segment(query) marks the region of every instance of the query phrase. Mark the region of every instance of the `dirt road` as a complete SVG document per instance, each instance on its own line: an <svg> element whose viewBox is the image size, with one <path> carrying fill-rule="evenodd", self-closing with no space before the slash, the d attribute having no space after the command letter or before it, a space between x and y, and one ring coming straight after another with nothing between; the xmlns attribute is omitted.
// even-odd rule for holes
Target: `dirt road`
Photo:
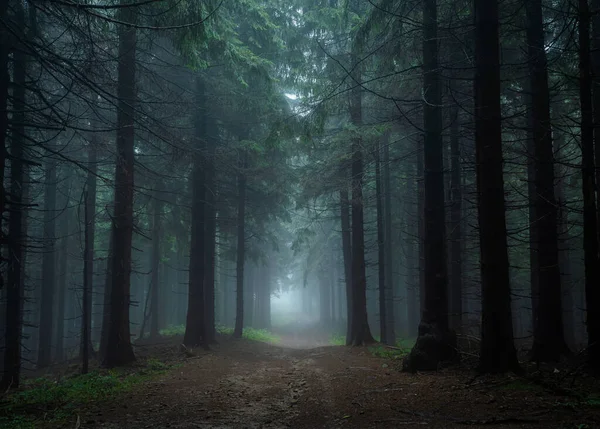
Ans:
<svg viewBox="0 0 600 429"><path fill-rule="evenodd" d="M466 385L472 374L455 370L432 374L414 375L398 372L393 361L374 357L366 348L322 347L309 350L299 350L243 340L225 340L212 350L186 360L183 366L173 370L156 381L142 385L117 403L99 404L81 417L81 428L178 428L182 429L253 428L403 428L407 427L448 428L458 427L505 428L586 428L600 428L600 420L596 409L587 410L561 405L569 400L537 389L506 388L496 380L484 379Z"/></svg>

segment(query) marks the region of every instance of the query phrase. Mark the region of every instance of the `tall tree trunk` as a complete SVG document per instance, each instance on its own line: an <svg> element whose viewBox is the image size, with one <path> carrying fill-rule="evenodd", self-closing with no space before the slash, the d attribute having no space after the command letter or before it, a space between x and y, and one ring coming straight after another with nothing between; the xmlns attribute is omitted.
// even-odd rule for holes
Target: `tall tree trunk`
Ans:
<svg viewBox="0 0 600 429"><path fill-rule="evenodd" d="M88 373L89 355L93 350L91 330L92 326L92 297L94 293L93 281L94 277L94 257L95 235L95 222L97 183L97 161L96 156L97 150L94 137L88 149L88 170L85 193L85 208L84 249L83 260L84 264L83 275L83 303L82 326L81 348L82 366L82 374Z"/></svg>
<svg viewBox="0 0 600 429"><path fill-rule="evenodd" d="M417 207L418 255L418 280L419 302L419 318L422 318L425 308L425 243L424 239L425 233L424 206L425 197L424 178L424 158L422 149L417 143Z"/></svg>
<svg viewBox="0 0 600 429"><path fill-rule="evenodd" d="M419 256L420 244L419 246L420 238L417 233L416 238L414 232L414 223L410 225L409 220L416 218L420 221L420 216L415 216L416 212L414 202L410 201L409 197L414 195L415 185L415 177L409 177L407 183L404 205L404 209L407 214L405 224L404 242L407 249L406 254L406 263L408 275L407 280L406 312L407 316L407 324L406 328L409 338L416 338L418 331L418 326L420 318L420 306L418 290L422 276L419 269L420 265Z"/></svg>
<svg viewBox="0 0 600 429"><path fill-rule="evenodd" d="M369 326L367 314L364 228L363 174L364 176L362 141L360 137L355 137L352 142L352 162L351 166L352 176L351 184L352 188L351 215L352 226L351 233L352 265L352 317L351 332L347 339L354 347L374 342ZM357 85L350 93L350 115L352 124L356 127L362 126L362 94L361 87ZM355 82L361 82L362 76L357 54L353 52L352 56L355 72L353 78Z"/></svg>
<svg viewBox="0 0 600 429"><path fill-rule="evenodd" d="M439 362L455 358L455 338L449 335L448 302L447 248L445 238L445 209L443 151L442 130L443 126L441 89L438 63L437 0L423 0L423 29L424 115L424 232L425 306L420 325L417 341L411 352L404 362L404 369L410 371L437 369Z"/></svg>
<svg viewBox="0 0 600 429"><path fill-rule="evenodd" d="M386 236L384 222L384 200L381 169L381 148L378 140L375 150L375 167L376 189L377 227L378 255L379 308L380 324L380 342L390 345L395 345L395 340L393 332L393 324L389 324L389 317L387 313L389 306L389 301L394 289L388 289L388 285L392 279L385 278L388 272L387 268L386 241L390 240L392 236ZM388 142L385 142L386 147Z"/></svg>
<svg viewBox="0 0 600 429"><path fill-rule="evenodd" d="M54 322L54 314L53 316L54 304L55 282L56 276L55 272L56 258L55 248L56 234L56 192L57 186L56 163L55 159L49 158L46 164L45 172L44 211L44 239L42 265L42 284L40 309L38 353L37 367L44 368L51 364L52 356L52 338Z"/></svg>
<svg viewBox="0 0 600 429"><path fill-rule="evenodd" d="M564 340L561 301L561 285L558 252L557 219L557 209L554 190L554 162L550 113L550 103L542 10L542 0L526 0L527 20L527 38L529 50L529 66L531 83L535 173L535 199L536 213L538 218L532 227L538 228L538 266L540 286L538 328L534 332L533 359L537 361L555 361L568 349Z"/></svg>
<svg viewBox="0 0 600 429"><path fill-rule="evenodd" d="M119 51L117 93L117 131L116 140L117 152L115 176L113 231L113 248L111 264L112 273L112 285L110 297L110 317L105 354L103 363L108 368L128 364L136 359L131 345L129 312L131 279L133 219L134 171L134 142L135 138L134 123L136 92L136 28L128 25L118 25ZM126 6L119 10L121 20L128 23L136 23L136 7L127 7L131 0L121 0L121 5Z"/></svg>
<svg viewBox="0 0 600 429"><path fill-rule="evenodd" d="M110 311L111 302L112 282L113 278L112 273L112 257L114 245L114 233L111 227L109 234L109 246L107 258L103 299L102 314L102 323L100 345L100 355L103 360L106 353L106 351L108 340L111 312Z"/></svg>
<svg viewBox="0 0 600 429"><path fill-rule="evenodd" d="M160 322L159 313L161 306L159 300L160 248L161 226L161 203L159 193L155 190L154 195L152 225L152 246L151 275L151 304L150 313L151 317L150 322L150 338L159 338ZM163 303L163 309L166 309L165 303Z"/></svg>
<svg viewBox="0 0 600 429"><path fill-rule="evenodd" d="M390 172L390 133L385 133L383 152L384 156L383 163L383 184L384 200L383 204L384 218L384 250L386 289L387 298L386 301L386 311L388 330L388 339L393 346L396 340L395 327L395 322L396 318L394 312L395 307L394 292L394 281L392 263L393 263L392 214L392 209L391 196L392 192Z"/></svg>
<svg viewBox="0 0 600 429"><path fill-rule="evenodd" d="M9 388L18 388L20 383L21 363L21 342L23 293L22 270L21 266L23 254L23 218L22 213L23 203L22 194L24 174L23 161L23 153L25 130L25 107L26 56L22 50L16 49L13 55L13 108L10 150L11 169L10 174L10 191L7 247L8 251L6 293L6 330L4 348L4 371L0 385L5 390ZM21 3L17 3L15 7L15 20L18 30L24 28L24 11Z"/></svg>
<svg viewBox="0 0 600 429"><path fill-rule="evenodd" d="M352 263L351 240L350 213L349 195L346 187L344 186L340 192L340 208L341 230L343 255L344 273L344 277L346 300L346 344L349 345L351 340L352 312L353 307L352 300Z"/></svg>
<svg viewBox="0 0 600 429"><path fill-rule="evenodd" d="M204 168L205 155L206 115L207 106L205 92L205 83L201 75L196 75L196 113L194 126L195 130L195 142L197 152L194 159L193 181L191 240L189 275L189 289L188 306L184 344L190 347L201 345L207 347L204 317L205 306L204 299L205 253L205 246L206 184L206 180Z"/></svg>
<svg viewBox="0 0 600 429"><path fill-rule="evenodd" d="M236 313L234 333L233 336L236 338L241 338L243 333L244 321L244 273L245 251L245 221L246 199L246 180L245 171L247 160L247 155L244 151L240 156L239 169L237 181L238 191L237 233L237 248L236 253L237 257L236 266Z"/></svg>
<svg viewBox="0 0 600 429"><path fill-rule="evenodd" d="M591 62L592 68L593 90L592 89L593 99L594 147L595 166L596 202L600 202L600 0L591 0L591 12L592 16L591 20L592 30ZM596 222L598 235L600 240L600 210L597 210L597 218Z"/></svg>
<svg viewBox="0 0 600 429"><path fill-rule="evenodd" d="M479 369L483 372L502 372L508 370L518 370L519 366L514 345L510 297L509 270L505 213L501 123L498 2L486 0L475 0L476 44L475 53L476 63L475 86L477 182L479 224L480 236L482 286L482 317L480 362Z"/></svg>
<svg viewBox="0 0 600 429"><path fill-rule="evenodd" d="M57 293L57 322L55 342L56 346L56 351L55 360L58 362L64 362L64 350L65 336L64 332L66 315L65 316L66 300L66 296L69 283L69 274L68 270L69 260L69 240L71 239L69 227L71 214L68 209L70 201L72 173L65 168L66 179L64 177L65 198L61 203L60 208L63 212L60 217L60 240Z"/></svg>
<svg viewBox="0 0 600 429"><path fill-rule="evenodd" d="M459 333L462 328L462 285L463 281L462 264L463 257L462 256L462 192L461 173L459 127L459 113L458 106L453 106L451 112L450 142L451 150L451 205L450 222L451 220L450 249L451 260L450 269L450 326L455 332Z"/></svg>
<svg viewBox="0 0 600 429"><path fill-rule="evenodd" d="M6 140L8 133L8 102L10 77L9 70L10 31L6 24L8 22L8 8L9 0L0 0L0 22L6 23L0 26L0 248L4 248L6 240L4 234L3 224L4 214L6 208L5 191L5 170L7 154L6 151ZM0 270L0 289L4 289L6 279L3 272ZM0 255L0 262L4 262L1 253Z"/></svg>
<svg viewBox="0 0 600 429"><path fill-rule="evenodd" d="M579 0L579 50L581 121L582 175L583 211L583 232L586 310L586 320L588 336L588 360L590 364L596 367L600 366L600 290L598 286L600 282L598 252L597 219L595 195L594 131L592 103L592 73L590 59L590 12L587 0Z"/></svg>
<svg viewBox="0 0 600 429"><path fill-rule="evenodd" d="M208 343L216 343L215 314L215 272L216 250L216 230L217 222L216 199L216 187L214 159L216 148L216 142L218 130L212 118L209 121L210 127L208 133L208 147L206 163L206 216L205 214L206 223L205 276L204 280L205 300L205 325L207 340Z"/></svg>

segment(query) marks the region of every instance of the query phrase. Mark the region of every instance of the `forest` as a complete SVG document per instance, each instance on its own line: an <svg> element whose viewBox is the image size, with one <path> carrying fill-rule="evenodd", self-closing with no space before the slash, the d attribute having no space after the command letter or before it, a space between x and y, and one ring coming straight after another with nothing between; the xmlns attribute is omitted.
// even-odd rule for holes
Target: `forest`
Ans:
<svg viewBox="0 0 600 429"><path fill-rule="evenodd" d="M600 428L600 226L600 0L0 0L0 427L180 428L463 427Z"/></svg>

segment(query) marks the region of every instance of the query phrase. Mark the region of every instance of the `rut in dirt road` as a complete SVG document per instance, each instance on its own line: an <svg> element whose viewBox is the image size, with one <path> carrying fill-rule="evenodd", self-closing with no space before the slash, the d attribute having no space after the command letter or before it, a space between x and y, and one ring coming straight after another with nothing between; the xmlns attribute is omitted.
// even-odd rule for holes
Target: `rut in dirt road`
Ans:
<svg viewBox="0 0 600 429"><path fill-rule="evenodd" d="M594 426L598 415L583 416L570 409L555 406L562 399L548 394L497 389L484 383L467 385L472 374L452 371L414 375L399 372L394 361L374 357L367 348L324 347L307 350L298 350L243 340L225 340L211 351L190 359L181 367L131 393L118 404L100 406L83 417L84 427L107 428L203 428L335 428L340 427L369 428L420 427L440 428L468 426L472 427L527 428L571 428L574 420Z"/></svg>

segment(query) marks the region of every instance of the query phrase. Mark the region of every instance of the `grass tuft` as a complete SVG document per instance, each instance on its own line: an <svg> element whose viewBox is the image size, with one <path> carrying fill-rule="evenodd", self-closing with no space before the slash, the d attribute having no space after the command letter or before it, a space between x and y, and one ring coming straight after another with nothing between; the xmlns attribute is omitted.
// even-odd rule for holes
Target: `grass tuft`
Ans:
<svg viewBox="0 0 600 429"><path fill-rule="evenodd" d="M264 329L257 329L249 327L243 329L243 338L254 341L276 344L280 342L280 337ZM219 326L216 328L217 332L223 335L232 335L234 330L233 328Z"/></svg>
<svg viewBox="0 0 600 429"><path fill-rule="evenodd" d="M178 336L183 336L185 333L185 325L181 324L183 325L172 325L166 328L159 331L159 335L167 337Z"/></svg>
<svg viewBox="0 0 600 429"><path fill-rule="evenodd" d="M43 426L50 423L60 423L66 421L76 415L81 408L90 403L114 398L119 395L132 389L135 385L151 379L169 369L170 366L155 359L149 359L146 366L134 373L126 373L117 370L103 371L95 371L85 375L77 375L58 380L43 377L26 381L23 388L7 395L0 403L0 429L28 429Z"/></svg>

